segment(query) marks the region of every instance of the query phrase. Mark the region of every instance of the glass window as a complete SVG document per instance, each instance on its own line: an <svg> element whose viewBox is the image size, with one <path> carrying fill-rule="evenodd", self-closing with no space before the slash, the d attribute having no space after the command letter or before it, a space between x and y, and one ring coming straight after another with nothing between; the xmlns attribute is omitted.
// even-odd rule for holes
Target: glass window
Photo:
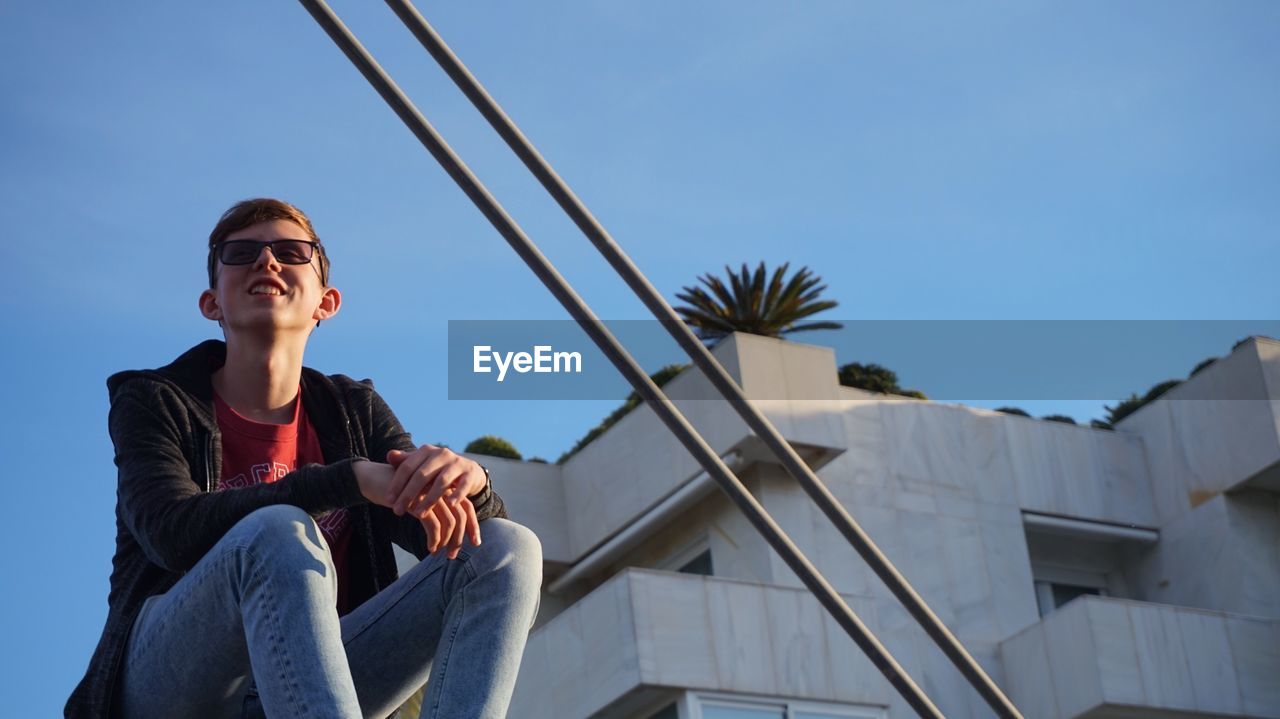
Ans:
<svg viewBox="0 0 1280 719"><path fill-rule="evenodd" d="M1077 584L1066 582L1058 582L1042 580L1036 580L1035 585L1036 597L1040 616L1044 617L1073 600L1081 596L1109 596L1107 589L1098 585Z"/></svg>
<svg viewBox="0 0 1280 719"><path fill-rule="evenodd" d="M708 549L680 567L677 571L681 573L709 576L713 575L712 559L710 550Z"/></svg>
<svg viewBox="0 0 1280 719"><path fill-rule="evenodd" d="M1087 595L1098 596L1102 594L1101 588L1053 583L1052 586L1054 604L1055 608L1059 608L1078 597Z"/></svg>
<svg viewBox="0 0 1280 719"><path fill-rule="evenodd" d="M649 716L648 719L679 719L678 709L675 703L670 703L657 712Z"/></svg>

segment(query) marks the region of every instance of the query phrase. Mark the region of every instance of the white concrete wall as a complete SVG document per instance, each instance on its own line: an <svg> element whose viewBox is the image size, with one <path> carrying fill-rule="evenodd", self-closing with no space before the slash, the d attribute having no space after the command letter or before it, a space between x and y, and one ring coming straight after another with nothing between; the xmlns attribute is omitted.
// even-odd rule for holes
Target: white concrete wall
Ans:
<svg viewBox="0 0 1280 719"><path fill-rule="evenodd" d="M904 485L867 470L867 464L853 464L842 457L819 475L854 518L970 652L999 683L1003 671L997 659L998 641L1039 620L1019 507L1012 502L983 501L955 486L939 489L921 481ZM878 637L949 717L984 717L988 711L963 679L834 527L779 468L770 468L769 478L761 483L760 500L838 591L871 598L878 621ZM772 581L780 586L802 587L797 577L771 552ZM915 716L895 692L890 703L892 716Z"/></svg>
<svg viewBox="0 0 1280 719"><path fill-rule="evenodd" d="M652 537L612 562L600 572L596 581L602 581L629 567L660 569L679 551L704 538L713 556L715 576L769 584L772 580L771 550L767 543L723 492L716 488L710 495L675 518L666 526L656 531ZM738 475L752 494L758 494L761 468L759 464L739 471Z"/></svg>
<svg viewBox="0 0 1280 719"><path fill-rule="evenodd" d="M1021 510L1026 509L1101 521L1149 524L1155 520L1139 442L1124 435L948 405L909 400L847 399L841 404L849 450L818 473L830 490L928 603L966 644L992 651L998 642L1039 620ZM762 503L840 591L881 596L893 602L880 582L810 500L780 468L765 468L759 496ZM779 558L771 554L773 583L800 587L799 581Z"/></svg>
<svg viewBox="0 0 1280 719"><path fill-rule="evenodd" d="M589 717L639 685L641 679L634 617L626 575L619 575L532 632L526 646L509 715L523 719L559 719L567 717Z"/></svg>
<svg viewBox="0 0 1280 719"><path fill-rule="evenodd" d="M1218 495L1169 523L1161 531L1161 542L1149 548L1131 551L1127 562L1134 598L1157 603L1196 607L1280 619L1280 501L1274 493L1251 491L1238 494Z"/></svg>
<svg viewBox="0 0 1280 719"><path fill-rule="evenodd" d="M713 556L715 574L720 577L769 584L772 570L771 550L763 538L720 490L713 488L710 494L670 520L665 526L659 528L647 539L556 595L544 594L538 622L544 624L565 608L628 568L663 569L674 555L704 539ZM759 483L759 466L753 466L739 471L739 476L751 492L755 493Z"/></svg>
<svg viewBox="0 0 1280 719"><path fill-rule="evenodd" d="M1234 488L1280 462L1280 341L1252 339L1158 399L1117 423L1117 432L1138 436L1144 444L1153 484L1154 498L1159 524L1169 523L1212 496Z"/></svg>
<svg viewBox="0 0 1280 719"><path fill-rule="evenodd" d="M576 556L586 552L702 470L700 466L648 406L638 407L564 464L564 487L570 552ZM796 348L789 343L737 333L719 344L713 353L750 396L758 389L776 395L776 386L793 386L805 396L835 395L838 385L833 351L823 348ZM745 441L751 434L745 424L696 368L690 368L663 387L669 397L718 455L722 455ZM837 418L814 407L824 400L762 399L760 408L789 442L835 448L844 436Z"/></svg>
<svg viewBox="0 0 1280 719"><path fill-rule="evenodd" d="M979 501L1018 506L1023 509L1089 520L1153 526L1155 515L1141 441L1131 435L1011 415L957 405L911 400L872 399L876 396L846 388L841 406L849 452L824 469L824 476L849 476L859 484L878 487L891 494L895 503L928 512L947 502Z"/></svg>
<svg viewBox="0 0 1280 719"><path fill-rule="evenodd" d="M1254 342L1263 374L1266 396L1270 398L1273 420L1277 436L1280 436L1280 341L1268 339L1255 338Z"/></svg>
<svg viewBox="0 0 1280 719"><path fill-rule="evenodd" d="M490 471L490 476L494 489L502 498L510 518L532 529L541 541L545 562L566 563L576 558L570 551L566 513L567 504L564 491L563 468L554 464L533 463L475 454L466 454L470 458L485 465Z"/></svg>
<svg viewBox="0 0 1280 719"><path fill-rule="evenodd" d="M1125 659L1066 698L1049 686L1064 670L1042 647L1057 640L1067 655L1095 650L1111 658L1130 650L1102 650L1118 638L1101 629L1120 605L1133 636L1169 625L1165 608L1106 604L1086 610L1089 642L1071 644L1073 614L1042 623L1036 606L1023 510L1095 521L1161 528L1161 541L1153 549L1120 551L1127 588L1137 597L1280 619L1280 530L1275 493L1220 493L1277 458L1275 401L1156 401L1110 432L931 402L892 399L837 386L831 351L758 338L734 337L715 352L749 392L760 388L760 404L788 439L844 453L818 471L822 480L998 683L1009 666L1044 670L1021 688L1028 716L1069 716L1095 699L1121 704L1126 697L1181 711L1187 686L1204 706L1235 706L1229 697L1197 695L1194 680L1163 688L1161 676ZM691 507L573 592L546 602L519 691L574 691L558 677L574 675L574 662L599 664L576 696L547 700L551 716L578 716L621 687L680 686L828 698L846 691L883 693L894 717L913 715L876 673L853 680L835 673L866 659L824 615L812 617L799 582L719 491ZM550 554L569 562L629 522L699 470L694 462L647 408L639 408L561 469L506 467L496 482L518 520L555 535ZM950 717L990 717L989 710L789 477L776 465L757 463L740 473L761 502L840 592L848 594L885 644ZM1238 706L1270 708L1271 695L1259 673L1272 667L1274 623L1238 617L1224 620L1239 685ZM748 442L746 427L693 370L667 387L719 453ZM1174 391L1220 394L1228 390L1210 383L1268 382L1280 388L1280 344L1252 342ZM750 581L748 585L632 572L624 585L613 574L629 565L653 566L703 533L708 536L717 577ZM1210 630L1220 620L1194 613L1176 618L1187 666L1200 667L1196 641L1211 655L1224 645ZM807 651L815 621L824 623L825 656L795 658L795 668L759 665L757 655ZM631 629L636 650L620 648L623 658L594 658L596 643L625 642ZM643 630L618 618L627 606L634 616L663 617ZM801 398L776 397L779 386Z"/></svg>

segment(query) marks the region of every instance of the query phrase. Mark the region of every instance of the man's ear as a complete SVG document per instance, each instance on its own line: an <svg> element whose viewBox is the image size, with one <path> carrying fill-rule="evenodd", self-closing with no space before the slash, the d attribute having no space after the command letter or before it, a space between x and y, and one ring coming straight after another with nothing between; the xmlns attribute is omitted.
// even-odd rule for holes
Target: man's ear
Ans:
<svg viewBox="0 0 1280 719"><path fill-rule="evenodd" d="M208 319L221 322L223 318L222 311L218 303L216 295L212 290L206 289L201 294L198 301L199 307L202 315Z"/></svg>
<svg viewBox="0 0 1280 719"><path fill-rule="evenodd" d="M340 308L342 301L341 294L334 286L324 288L321 300L317 308L313 314L313 319L320 321L328 319L337 314Z"/></svg>

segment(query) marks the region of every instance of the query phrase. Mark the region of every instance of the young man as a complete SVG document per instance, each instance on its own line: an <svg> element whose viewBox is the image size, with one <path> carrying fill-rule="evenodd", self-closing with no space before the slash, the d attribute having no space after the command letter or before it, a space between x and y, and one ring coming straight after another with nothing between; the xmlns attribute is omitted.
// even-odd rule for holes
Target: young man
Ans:
<svg viewBox="0 0 1280 719"><path fill-rule="evenodd" d="M502 717L506 713L528 630L536 614L541 580L541 547L531 531L510 521L482 466L441 447L415 445L370 382L321 373L301 365L309 333L340 310L341 294L328 283L329 261L306 215L286 202L259 198L238 203L224 214L209 237L209 287L198 299L201 313L221 326L226 340L202 342L165 367L111 376L109 425L118 469L117 536L106 626L86 674L64 708L66 717L384 717L426 682L422 717ZM392 541L422 559L407 575L397 578Z"/></svg>

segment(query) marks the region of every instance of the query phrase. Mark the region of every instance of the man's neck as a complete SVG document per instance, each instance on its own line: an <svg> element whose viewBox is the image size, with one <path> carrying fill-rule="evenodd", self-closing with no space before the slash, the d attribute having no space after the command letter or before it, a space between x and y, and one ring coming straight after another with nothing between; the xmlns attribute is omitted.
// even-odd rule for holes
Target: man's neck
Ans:
<svg viewBox="0 0 1280 719"><path fill-rule="evenodd" d="M244 417L259 422L278 424L286 424L293 419L293 404L299 389L305 338L295 344L281 342L227 337L226 363L212 375L213 388L224 401Z"/></svg>

